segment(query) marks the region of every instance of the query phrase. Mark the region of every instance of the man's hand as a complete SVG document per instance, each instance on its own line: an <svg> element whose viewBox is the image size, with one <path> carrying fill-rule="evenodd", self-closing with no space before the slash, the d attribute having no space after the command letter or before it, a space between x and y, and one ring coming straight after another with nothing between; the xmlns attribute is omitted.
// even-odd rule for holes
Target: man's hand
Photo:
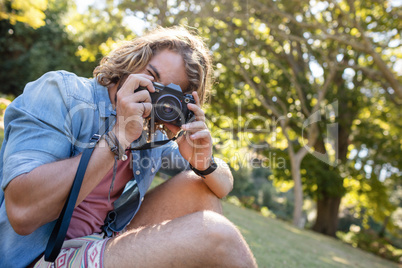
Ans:
<svg viewBox="0 0 402 268"><path fill-rule="evenodd" d="M113 130L122 146L126 148L141 135L143 128L143 119L149 116L152 110L151 98L149 92L156 92L152 83L153 77L145 74L130 74L123 85L117 93L116 110L117 120ZM147 88L148 90L142 90L134 93L135 90L141 86Z"/></svg>
<svg viewBox="0 0 402 268"><path fill-rule="evenodd" d="M212 139L211 134L205 122L205 114L200 106L200 101L197 92L193 92L192 94L196 103L195 104L189 103L187 108L192 111L195 117L195 121L182 125L182 129L186 131L186 135L181 136L177 141L181 155L194 167L199 170L206 170L210 166L210 162L212 154ZM176 133L178 128L174 130L172 125L167 125L169 129Z"/></svg>

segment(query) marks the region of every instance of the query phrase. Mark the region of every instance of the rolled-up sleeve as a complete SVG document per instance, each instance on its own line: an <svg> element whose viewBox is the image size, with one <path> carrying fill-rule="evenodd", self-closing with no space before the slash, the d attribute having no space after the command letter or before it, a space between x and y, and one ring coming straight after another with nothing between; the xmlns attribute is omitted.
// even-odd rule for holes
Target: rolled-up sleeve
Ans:
<svg viewBox="0 0 402 268"><path fill-rule="evenodd" d="M71 119L69 115L69 106L68 85L64 78L62 73L56 72L51 72L44 75L36 81L27 84L22 95L17 98L7 109L4 117L5 127L4 137L5 145L3 159L3 177L1 185L3 191L10 181L23 173L27 173L41 165L70 157L72 147L71 138Z"/></svg>

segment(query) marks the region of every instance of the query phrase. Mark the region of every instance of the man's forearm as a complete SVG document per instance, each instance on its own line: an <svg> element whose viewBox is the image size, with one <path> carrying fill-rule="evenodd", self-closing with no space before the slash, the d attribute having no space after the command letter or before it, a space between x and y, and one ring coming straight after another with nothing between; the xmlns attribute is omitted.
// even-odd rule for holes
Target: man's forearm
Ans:
<svg viewBox="0 0 402 268"><path fill-rule="evenodd" d="M229 168L227 164L222 160L215 158L216 162L217 162L218 168L213 172L205 176L204 182L205 182L210 189L218 198L222 198L226 196L233 188L233 177Z"/></svg>
<svg viewBox="0 0 402 268"><path fill-rule="evenodd" d="M74 179L81 158L81 154L79 156L43 165L35 169L28 173L20 175L11 181L5 190L6 209L10 222L17 233L26 235L32 232L41 226L56 219L59 215L66 200ZM88 165L77 201L76 206L93 190L112 167L114 156L104 139L101 139L95 148Z"/></svg>

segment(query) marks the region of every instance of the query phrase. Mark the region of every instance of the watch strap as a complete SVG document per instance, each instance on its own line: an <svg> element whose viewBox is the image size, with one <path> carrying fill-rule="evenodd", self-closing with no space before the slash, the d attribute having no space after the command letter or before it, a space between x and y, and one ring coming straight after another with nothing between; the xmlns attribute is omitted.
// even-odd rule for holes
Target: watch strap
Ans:
<svg viewBox="0 0 402 268"><path fill-rule="evenodd" d="M206 175L208 175L217 169L217 163L215 161L213 156L212 155L210 162L210 166L205 170L201 171L195 168L190 164L190 168L198 175L204 178L205 178Z"/></svg>

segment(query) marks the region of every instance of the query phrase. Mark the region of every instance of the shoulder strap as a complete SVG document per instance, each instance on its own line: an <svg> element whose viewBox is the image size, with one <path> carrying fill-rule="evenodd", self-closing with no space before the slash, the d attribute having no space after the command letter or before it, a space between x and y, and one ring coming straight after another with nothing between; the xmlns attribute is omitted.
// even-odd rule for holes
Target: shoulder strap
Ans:
<svg viewBox="0 0 402 268"><path fill-rule="evenodd" d="M75 177L73 184L64 206L58 219L56 223L49 239L45 252L45 260L49 262L54 262L60 252L61 247L64 241L66 233L68 229L73 211L75 207L76 202L82 183L88 163L95 147L101 136L99 134L95 134L90 141L90 147L86 148L83 152Z"/></svg>

